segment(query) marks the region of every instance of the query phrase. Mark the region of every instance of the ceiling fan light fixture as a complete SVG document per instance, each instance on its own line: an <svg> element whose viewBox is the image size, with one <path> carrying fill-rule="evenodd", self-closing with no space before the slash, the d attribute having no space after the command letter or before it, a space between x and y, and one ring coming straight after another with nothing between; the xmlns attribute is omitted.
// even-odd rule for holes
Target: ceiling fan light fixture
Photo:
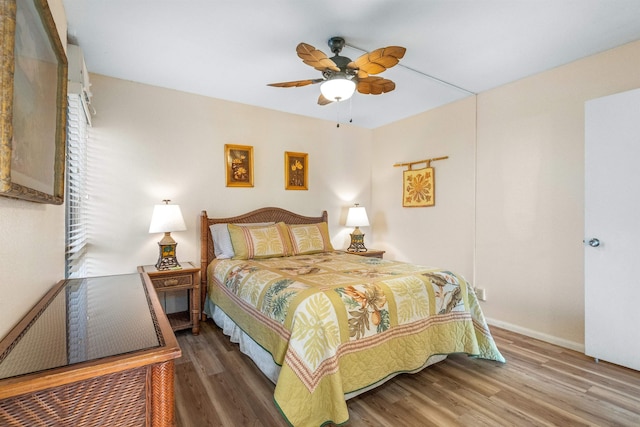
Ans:
<svg viewBox="0 0 640 427"><path fill-rule="evenodd" d="M343 101L349 99L353 94L356 88L356 85L354 81L343 77L337 77L323 82L320 88L322 95L327 99L331 101Z"/></svg>

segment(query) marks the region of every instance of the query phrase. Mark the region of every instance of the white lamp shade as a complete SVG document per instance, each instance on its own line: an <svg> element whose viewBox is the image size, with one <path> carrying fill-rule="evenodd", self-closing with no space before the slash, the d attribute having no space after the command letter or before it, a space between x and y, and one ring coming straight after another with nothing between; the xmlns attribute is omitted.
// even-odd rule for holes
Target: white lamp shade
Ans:
<svg viewBox="0 0 640 427"><path fill-rule="evenodd" d="M349 99L354 93L356 86L354 81L343 78L335 78L322 83L320 88L322 95L327 99L331 101L343 101Z"/></svg>
<svg viewBox="0 0 640 427"><path fill-rule="evenodd" d="M160 204L154 206L151 222L149 229L149 233L160 233L186 230L186 226L180 209L179 205Z"/></svg>
<svg viewBox="0 0 640 427"><path fill-rule="evenodd" d="M357 206L349 208L345 226L350 227L369 226L369 222L365 208L360 206Z"/></svg>

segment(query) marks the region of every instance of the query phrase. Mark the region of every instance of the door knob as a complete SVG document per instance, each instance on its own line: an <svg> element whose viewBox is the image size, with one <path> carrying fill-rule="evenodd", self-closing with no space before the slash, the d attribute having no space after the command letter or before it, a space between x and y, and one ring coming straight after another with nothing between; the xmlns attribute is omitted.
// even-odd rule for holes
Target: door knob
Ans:
<svg viewBox="0 0 640 427"><path fill-rule="evenodd" d="M588 245L592 247L596 247L600 246L600 242L599 239L595 238L593 238L587 241Z"/></svg>

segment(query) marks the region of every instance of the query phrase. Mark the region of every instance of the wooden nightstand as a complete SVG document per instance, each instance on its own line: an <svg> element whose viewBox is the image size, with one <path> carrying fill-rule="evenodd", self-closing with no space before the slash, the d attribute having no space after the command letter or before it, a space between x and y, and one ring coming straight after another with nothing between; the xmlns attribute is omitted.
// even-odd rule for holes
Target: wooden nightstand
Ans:
<svg viewBox="0 0 640 427"><path fill-rule="evenodd" d="M148 274L157 293L184 290L188 291L189 306L187 311L166 314L174 331L191 328L194 335L199 334L200 307L200 268L196 267L192 262L181 262L182 269L159 270L153 265L138 266L138 272Z"/></svg>
<svg viewBox="0 0 640 427"><path fill-rule="evenodd" d="M385 252L385 251L381 250L369 249L368 251L364 252L346 252L348 253L361 256L368 257L378 258L382 259Z"/></svg>

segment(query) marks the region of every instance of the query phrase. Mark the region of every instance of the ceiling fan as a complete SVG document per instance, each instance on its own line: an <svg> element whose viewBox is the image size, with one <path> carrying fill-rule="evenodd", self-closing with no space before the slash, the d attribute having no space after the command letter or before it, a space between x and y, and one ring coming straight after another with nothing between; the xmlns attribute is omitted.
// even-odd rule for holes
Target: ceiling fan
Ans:
<svg viewBox="0 0 640 427"><path fill-rule="evenodd" d="M322 73L322 78L267 84L268 86L281 87L300 87L312 84L321 83L321 93L318 99L318 105L325 105L335 102L343 101L351 97L356 89L359 93L377 95L395 90L395 83L388 79L371 75L378 74L396 65L406 52L405 47L391 46L377 49L369 53L365 53L354 61L349 58L339 55L346 42L343 37L333 37L328 40L328 44L334 56L330 58L323 52L308 44L304 43L297 44L296 52L304 63L314 68Z"/></svg>

